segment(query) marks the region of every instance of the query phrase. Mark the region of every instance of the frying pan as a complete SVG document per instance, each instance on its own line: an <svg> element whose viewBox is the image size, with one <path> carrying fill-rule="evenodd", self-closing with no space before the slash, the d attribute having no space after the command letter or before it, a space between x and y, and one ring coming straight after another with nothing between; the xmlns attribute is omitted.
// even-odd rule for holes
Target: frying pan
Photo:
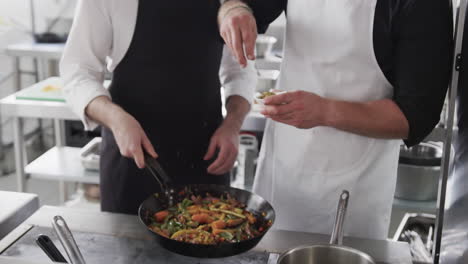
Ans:
<svg viewBox="0 0 468 264"><path fill-rule="evenodd" d="M187 256L203 258L218 258L236 255L252 249L258 244L270 227L267 224L270 220L272 224L275 219L275 213L273 207L263 198L247 191L226 186L205 184L178 186L173 185L171 180L162 168L157 160L147 155L145 157L146 167L161 185L161 191L150 196L140 205L138 213L141 222L155 235L157 243L170 251ZM152 222L151 217L157 212L166 209L172 205L182 201L187 195L188 189L191 194L205 197L207 193L215 197L228 194L240 202L246 205L245 209L254 214L257 218L256 226L265 228L262 234L253 238L234 243L224 243L213 245L202 245L183 242L170 239L153 232L149 227Z"/></svg>

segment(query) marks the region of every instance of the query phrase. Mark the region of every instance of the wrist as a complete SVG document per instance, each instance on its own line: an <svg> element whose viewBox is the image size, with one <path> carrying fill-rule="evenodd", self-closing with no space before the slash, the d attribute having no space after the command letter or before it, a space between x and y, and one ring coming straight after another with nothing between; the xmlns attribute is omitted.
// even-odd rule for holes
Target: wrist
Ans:
<svg viewBox="0 0 468 264"><path fill-rule="evenodd" d="M323 108L322 106L323 111L322 112L321 125L324 126L336 128L337 120L337 101L324 98L322 98L323 102L322 101Z"/></svg>
<svg viewBox="0 0 468 264"><path fill-rule="evenodd" d="M218 13L218 21L219 25L221 25L225 18L229 16L230 14L238 12L247 12L253 15L253 11L247 4L240 0L230 0L223 4L219 12Z"/></svg>
<svg viewBox="0 0 468 264"><path fill-rule="evenodd" d="M115 104L112 104L109 108L109 115L106 121L107 124L104 124L113 132L120 127L122 127L123 120L126 120L130 115L124 110L119 106Z"/></svg>
<svg viewBox="0 0 468 264"><path fill-rule="evenodd" d="M235 116L231 114L231 115L226 116L226 117L221 125L228 129L237 133L240 132L243 122L241 119L241 118Z"/></svg>

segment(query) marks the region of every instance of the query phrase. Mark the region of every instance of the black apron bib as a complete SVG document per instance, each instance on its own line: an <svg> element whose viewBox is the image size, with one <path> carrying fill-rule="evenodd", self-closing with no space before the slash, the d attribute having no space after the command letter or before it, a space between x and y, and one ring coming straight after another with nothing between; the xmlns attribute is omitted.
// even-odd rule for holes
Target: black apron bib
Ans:
<svg viewBox="0 0 468 264"><path fill-rule="evenodd" d="M115 70L110 90L113 102L119 105L138 120L150 139L160 157L159 161L177 184L209 183L229 185L229 175L221 176L209 175L206 170L211 161L203 161L211 137L222 121L219 73L223 44L219 37L216 19L219 6L219 0L194 1L190 0L169 1L157 0L139 0L137 21L133 39L125 57ZM111 131L104 127L101 154L101 209L105 211L135 214L140 203L150 195L160 189L157 183L147 171L138 169L133 160L121 156Z"/></svg>

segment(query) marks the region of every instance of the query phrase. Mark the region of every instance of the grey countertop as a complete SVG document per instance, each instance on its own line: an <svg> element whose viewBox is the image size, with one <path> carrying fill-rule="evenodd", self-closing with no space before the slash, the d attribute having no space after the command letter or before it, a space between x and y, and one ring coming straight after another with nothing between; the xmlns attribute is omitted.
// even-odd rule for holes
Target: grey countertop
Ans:
<svg viewBox="0 0 468 264"><path fill-rule="evenodd" d="M128 239L148 240L149 241L153 239L152 234L147 231L141 224L136 216L117 214L96 212L66 208L52 207L45 206L39 210L14 231L9 235L0 241L0 253L4 251L10 245L30 226L50 228L53 216L58 215L62 215L66 220L72 232L84 232ZM344 244L351 247L364 251L374 257L378 263L399 264L412 263L408 245L404 243L389 241L376 241L363 239L349 238L345 238ZM296 246L308 244L328 243L329 236L322 235L275 230L271 230L254 250L258 252L266 251L268 252L279 253ZM41 263L22 262L16 258L14 263L10 257L0 256L0 264L6 263L11 264L39 264Z"/></svg>
<svg viewBox="0 0 468 264"><path fill-rule="evenodd" d="M25 220L36 211L39 207L39 201L37 195L33 194L0 191L0 239L1 239Z"/></svg>

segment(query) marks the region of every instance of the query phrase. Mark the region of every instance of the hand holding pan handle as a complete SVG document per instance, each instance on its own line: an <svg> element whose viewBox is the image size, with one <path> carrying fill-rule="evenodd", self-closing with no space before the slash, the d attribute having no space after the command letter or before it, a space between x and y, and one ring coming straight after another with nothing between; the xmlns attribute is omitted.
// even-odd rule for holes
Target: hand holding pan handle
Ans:
<svg viewBox="0 0 468 264"><path fill-rule="evenodd" d="M60 216L54 216L52 223L53 228L56 233L70 260L71 264L86 264L86 263L79 249L73 236L64 219Z"/></svg>
<svg viewBox="0 0 468 264"><path fill-rule="evenodd" d="M343 239L344 231L343 229L344 221L347 209L349 197L350 195L348 191L344 190L340 196L339 202L338 205L337 213L333 230L330 242L330 244L342 245L343 243Z"/></svg>
<svg viewBox="0 0 468 264"><path fill-rule="evenodd" d="M173 204L174 200L174 194L175 192L173 188L173 183L171 179L167 173L164 170L160 164L157 160L147 153L145 151L144 155L145 161L145 167L156 180L159 184L161 187L162 192L165 193L166 196L168 200L170 206Z"/></svg>

